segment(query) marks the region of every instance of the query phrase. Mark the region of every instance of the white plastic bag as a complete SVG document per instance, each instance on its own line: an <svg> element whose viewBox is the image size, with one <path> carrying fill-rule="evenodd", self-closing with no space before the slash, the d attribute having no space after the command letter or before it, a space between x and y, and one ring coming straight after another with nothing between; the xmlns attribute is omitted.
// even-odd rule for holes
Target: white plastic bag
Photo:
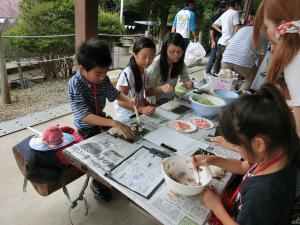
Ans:
<svg viewBox="0 0 300 225"><path fill-rule="evenodd" d="M204 58L206 54L206 52L202 45L198 42L190 42L187 48L185 53L185 57L184 61L187 66L189 67L195 65L200 64L202 58Z"/></svg>

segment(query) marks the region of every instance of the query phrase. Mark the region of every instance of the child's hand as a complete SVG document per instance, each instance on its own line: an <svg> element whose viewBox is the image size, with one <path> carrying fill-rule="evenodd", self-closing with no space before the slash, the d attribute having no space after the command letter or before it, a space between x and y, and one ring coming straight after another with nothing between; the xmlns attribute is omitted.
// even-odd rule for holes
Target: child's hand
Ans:
<svg viewBox="0 0 300 225"><path fill-rule="evenodd" d="M138 97L137 99L136 97L131 100L131 104L134 108L134 106L138 108L139 106L139 102Z"/></svg>
<svg viewBox="0 0 300 225"><path fill-rule="evenodd" d="M201 166L207 166L211 165L211 161L213 157L214 157L216 156L208 155L195 155L191 158L193 158L193 163L195 168L197 169Z"/></svg>
<svg viewBox="0 0 300 225"><path fill-rule="evenodd" d="M156 108L152 106L148 106L144 107L141 107L141 108L140 112L147 116L151 116L150 117L154 115Z"/></svg>
<svg viewBox="0 0 300 225"><path fill-rule="evenodd" d="M169 84L165 84L165 85L160 86L162 92L165 93L170 93L174 92L174 88Z"/></svg>
<svg viewBox="0 0 300 225"><path fill-rule="evenodd" d="M216 137L211 137L210 140L215 144L227 149L235 151L234 150L234 145L225 140L226 139L222 136L214 136Z"/></svg>
<svg viewBox="0 0 300 225"><path fill-rule="evenodd" d="M222 205L222 203L219 195L213 187L207 187L202 191L201 196L201 200L205 206L209 208L213 211Z"/></svg>
<svg viewBox="0 0 300 225"><path fill-rule="evenodd" d="M194 85L192 81L189 81L185 83L186 88L189 89L193 89L194 87Z"/></svg>
<svg viewBox="0 0 300 225"><path fill-rule="evenodd" d="M127 139L134 139L134 134L130 127L125 124L122 123L118 121L117 120L114 127Z"/></svg>

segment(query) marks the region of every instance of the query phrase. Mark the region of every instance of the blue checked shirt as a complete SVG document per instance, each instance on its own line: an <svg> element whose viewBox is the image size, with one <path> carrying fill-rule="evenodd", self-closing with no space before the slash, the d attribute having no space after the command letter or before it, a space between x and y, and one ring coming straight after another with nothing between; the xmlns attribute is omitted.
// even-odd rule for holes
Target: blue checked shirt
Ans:
<svg viewBox="0 0 300 225"><path fill-rule="evenodd" d="M96 114L96 102L98 106L98 115L102 117L106 117L106 113L102 111L105 107L106 103L106 98L111 102L115 101L118 97L119 91L113 87L110 80L108 76L99 84L95 85L86 80L83 75L81 75L79 69L74 76L69 79L68 86L68 92L70 100L71 106L74 116L74 122L75 126L79 129L87 129L95 126L83 122L82 119L91 114ZM93 92L93 91L96 87L96 99Z"/></svg>

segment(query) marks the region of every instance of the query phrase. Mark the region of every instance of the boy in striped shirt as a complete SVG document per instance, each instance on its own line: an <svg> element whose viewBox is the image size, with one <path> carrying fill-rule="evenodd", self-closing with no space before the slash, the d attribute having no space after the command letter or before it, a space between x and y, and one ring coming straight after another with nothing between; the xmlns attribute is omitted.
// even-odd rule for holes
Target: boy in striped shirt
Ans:
<svg viewBox="0 0 300 225"><path fill-rule="evenodd" d="M92 39L83 43L78 49L76 55L78 63L78 69L75 75L68 81L68 91L72 109L74 116L74 123L78 130L78 133L85 139L100 133L110 127L116 127L125 138L132 139L134 135L130 127L116 120L114 120L103 112L106 102L106 98L111 102L118 100L126 103L130 107L132 107L132 101L113 87L107 73L112 61L109 48L105 42L96 39ZM111 194L110 190L94 180L93 179L91 186L97 200L102 201L109 201L111 198Z"/></svg>

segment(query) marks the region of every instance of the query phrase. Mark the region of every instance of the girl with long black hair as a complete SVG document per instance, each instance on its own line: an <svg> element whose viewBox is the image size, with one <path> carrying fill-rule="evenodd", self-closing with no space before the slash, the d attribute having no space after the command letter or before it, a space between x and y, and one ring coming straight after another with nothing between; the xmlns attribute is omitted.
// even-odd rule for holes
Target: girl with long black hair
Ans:
<svg viewBox="0 0 300 225"><path fill-rule="evenodd" d="M179 76L182 83L183 82L188 89L192 89L193 85L188 75L186 67L184 63L185 49L184 39L180 34L176 33L168 33L162 45L160 56L155 59L151 66L147 69L146 73L149 80L149 85L146 91L147 96L155 96L155 102L158 106L174 98L175 96L174 90L177 83Z"/></svg>
<svg viewBox="0 0 300 225"><path fill-rule="evenodd" d="M214 212L215 216L224 224L251 224L260 225L267 224L278 225L289 224L295 199L296 183L296 173L299 162L300 145L296 130L295 120L291 111L277 87L270 84L265 84L253 95L244 95L224 108L220 118L220 130L226 140L232 145L231 149L239 152L244 161L225 158L217 156L210 156L198 155L194 156L194 160L196 167L207 165L215 165L237 174L244 175L244 178L229 202L232 210L232 215L228 214L223 205L219 196L215 190L208 188L203 191L202 196L203 203Z"/></svg>
<svg viewBox="0 0 300 225"><path fill-rule="evenodd" d="M145 88L147 81L144 73L146 68L152 64L155 54L156 49L155 44L151 38L145 37L141 37L134 43L133 50L134 55L130 59L128 66L122 71L118 79L116 87L122 94L129 95L129 88L131 88L131 91L135 98L138 99L138 112L144 114L148 116L152 116L155 111L155 107L150 105L145 98ZM125 104L121 101L114 101L114 108L117 120L122 121L128 120L128 118L134 114L134 109L127 104Z"/></svg>

